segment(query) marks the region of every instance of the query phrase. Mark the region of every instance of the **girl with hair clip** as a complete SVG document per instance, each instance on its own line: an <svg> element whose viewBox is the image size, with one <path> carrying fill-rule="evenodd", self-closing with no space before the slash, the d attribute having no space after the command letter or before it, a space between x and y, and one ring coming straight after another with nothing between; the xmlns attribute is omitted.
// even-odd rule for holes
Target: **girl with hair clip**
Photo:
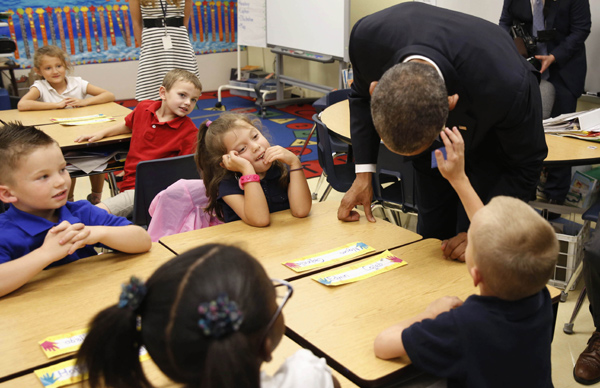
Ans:
<svg viewBox="0 0 600 388"><path fill-rule="evenodd" d="M90 388L102 386L144 388L153 387L143 373L139 357L140 346L144 345L155 363L170 379L189 388L218 387L222 388L331 387L338 386L324 360L316 357L308 350L302 349L287 359L273 377L260 372L262 361L271 361L271 354L282 338L285 329L282 308L293 292L291 285L285 281L269 279L261 265L251 256L238 248L216 244L211 244L194 249L167 262L157 269L145 284L134 277L123 288L118 304L101 311L93 320L88 334L77 355L77 365L89 374Z"/></svg>
<svg viewBox="0 0 600 388"><path fill-rule="evenodd" d="M299 158L288 150L280 146L271 146L260 130L260 121L241 114L225 113L216 120L203 122L199 129L195 159L204 181L209 202L205 211L215 213L224 223L241 219L251 226L268 226L270 222L270 213L283 210L290 209L293 216L301 218L309 214L312 203L310 191Z"/></svg>

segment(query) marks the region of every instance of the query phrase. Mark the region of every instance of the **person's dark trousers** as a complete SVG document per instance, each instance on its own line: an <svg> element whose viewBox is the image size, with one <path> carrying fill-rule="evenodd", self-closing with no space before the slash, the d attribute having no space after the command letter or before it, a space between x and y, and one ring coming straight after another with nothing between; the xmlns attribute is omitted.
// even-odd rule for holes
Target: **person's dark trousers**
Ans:
<svg viewBox="0 0 600 388"><path fill-rule="evenodd" d="M571 166L565 167L549 167L546 169L548 173L546 183L543 191L548 200L553 200L558 203L563 203L570 189L571 177ZM554 117L564 113L571 113L576 111L577 103L577 97L573 96L557 73L551 71L549 80L555 88L555 100L552 111L551 116Z"/></svg>
<svg viewBox="0 0 600 388"><path fill-rule="evenodd" d="M584 265L583 270L584 278L587 294L590 304L590 310L597 331L600 331L600 258L600 228L598 228L591 236L589 240L585 245L583 261Z"/></svg>

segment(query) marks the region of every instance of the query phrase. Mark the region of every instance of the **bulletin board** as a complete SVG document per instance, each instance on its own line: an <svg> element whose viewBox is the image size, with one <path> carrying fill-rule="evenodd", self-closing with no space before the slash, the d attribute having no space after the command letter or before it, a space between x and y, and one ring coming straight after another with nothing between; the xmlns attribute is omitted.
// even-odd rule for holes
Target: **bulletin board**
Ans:
<svg viewBox="0 0 600 388"><path fill-rule="evenodd" d="M17 43L17 50L14 54L14 59L23 69L32 67L33 54L38 47L51 44L61 47L69 56L74 65L138 60L140 52L134 41L131 19L127 0L116 0L100 1L96 0L76 1L48 0L44 4L40 1L0 0L0 12L9 13L8 26L0 28L0 35L8 36ZM196 54L202 54L237 51L237 2L229 1L195 1L193 7L193 12L188 29L192 46Z"/></svg>

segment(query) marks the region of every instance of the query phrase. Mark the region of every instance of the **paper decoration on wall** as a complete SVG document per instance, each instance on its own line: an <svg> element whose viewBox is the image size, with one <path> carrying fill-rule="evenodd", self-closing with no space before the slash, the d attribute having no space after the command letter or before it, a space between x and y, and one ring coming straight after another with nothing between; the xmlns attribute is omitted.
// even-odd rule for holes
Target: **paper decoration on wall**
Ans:
<svg viewBox="0 0 600 388"><path fill-rule="evenodd" d="M139 42L134 42L131 17L127 0L114 0L87 2L49 0L45 3L19 0L0 0L0 11L10 15L7 27L0 27L0 35L10 36L18 45L13 58L22 68L31 68L35 50L41 46L52 44L59 46L70 56L73 65L137 60L139 56ZM237 1L195 1L192 8L193 12L188 29L192 46L197 54L202 54L237 51Z"/></svg>

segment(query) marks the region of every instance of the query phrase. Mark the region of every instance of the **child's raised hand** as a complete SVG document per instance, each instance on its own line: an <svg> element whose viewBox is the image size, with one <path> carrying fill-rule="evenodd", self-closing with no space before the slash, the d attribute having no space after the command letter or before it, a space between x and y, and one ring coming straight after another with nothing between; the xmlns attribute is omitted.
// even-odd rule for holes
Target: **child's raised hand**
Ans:
<svg viewBox="0 0 600 388"><path fill-rule="evenodd" d="M222 164L227 170L235 172L239 172L245 175L251 175L256 173L254 168L251 163L247 160L239 156L237 151L231 151L227 154L223 155L222 160Z"/></svg>
<svg viewBox="0 0 600 388"><path fill-rule="evenodd" d="M440 314L461 306L463 303L463 301L457 297L453 296L446 296L432 302L426 309L426 313L430 315L432 319L436 317Z"/></svg>
<svg viewBox="0 0 600 388"><path fill-rule="evenodd" d="M265 152L263 163L268 164L275 162L273 161L279 160L287 165L292 166L292 168L301 167L301 164L298 157L290 151L280 146L270 146ZM291 165L296 164L295 167Z"/></svg>
<svg viewBox="0 0 600 388"><path fill-rule="evenodd" d="M100 140L105 137L99 131L98 133L92 134L81 135L75 139L74 138L74 142L79 143L87 141L90 142L95 142Z"/></svg>
<svg viewBox="0 0 600 388"><path fill-rule="evenodd" d="M455 126L453 129L445 128L440 134L446 149L446 159L444 159L443 153L439 150L434 151L440 173L445 178L449 181L452 182L466 176L464 168L464 141L459 131Z"/></svg>

